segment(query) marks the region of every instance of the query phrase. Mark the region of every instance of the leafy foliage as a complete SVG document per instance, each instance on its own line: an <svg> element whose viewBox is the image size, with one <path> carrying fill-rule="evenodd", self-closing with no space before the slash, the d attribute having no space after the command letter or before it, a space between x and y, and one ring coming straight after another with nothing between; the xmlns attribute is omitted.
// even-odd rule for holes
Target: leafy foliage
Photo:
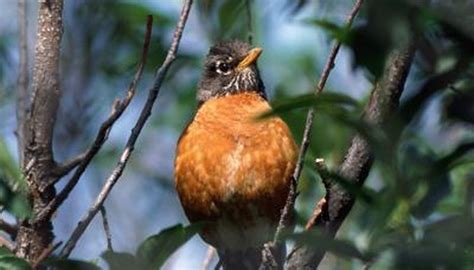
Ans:
<svg viewBox="0 0 474 270"><path fill-rule="evenodd" d="M32 269L28 263L28 262L22 259L17 257L12 253L4 247L0 247L0 269L19 270L28 270Z"/></svg>
<svg viewBox="0 0 474 270"><path fill-rule="evenodd" d="M5 143L0 138L0 204L3 208L19 218L24 219L30 216L31 212L30 204L25 195L26 183L18 166L11 155Z"/></svg>
<svg viewBox="0 0 474 270"><path fill-rule="evenodd" d="M183 225L179 224L162 230L159 234L148 237L138 248L135 256L128 253L121 253L109 251L105 252L102 256L109 265L110 269L114 270L129 269L160 269L169 257L181 246L197 233L202 227L200 224L195 224L184 227Z"/></svg>

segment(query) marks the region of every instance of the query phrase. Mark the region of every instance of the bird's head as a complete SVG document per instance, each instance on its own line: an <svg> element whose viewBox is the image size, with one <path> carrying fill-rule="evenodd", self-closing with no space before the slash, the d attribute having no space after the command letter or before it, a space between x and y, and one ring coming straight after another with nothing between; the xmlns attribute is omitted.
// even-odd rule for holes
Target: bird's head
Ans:
<svg viewBox="0 0 474 270"><path fill-rule="evenodd" d="M245 92L255 92L265 97L265 91L263 83L260 77L256 62L262 51L262 48L251 48L250 44L237 40L232 41L222 42L211 47L204 64L204 70L198 88L197 98L200 103L204 102L212 98Z"/></svg>

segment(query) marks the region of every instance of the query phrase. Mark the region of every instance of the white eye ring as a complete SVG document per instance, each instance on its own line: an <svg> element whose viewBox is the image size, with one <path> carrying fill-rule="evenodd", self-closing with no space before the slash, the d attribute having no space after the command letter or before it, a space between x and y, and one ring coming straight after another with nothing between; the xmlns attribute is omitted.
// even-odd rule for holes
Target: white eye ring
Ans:
<svg viewBox="0 0 474 270"><path fill-rule="evenodd" d="M221 61L217 61L216 64L216 72L220 74L227 75L228 75L232 72L231 71L229 64L225 63Z"/></svg>

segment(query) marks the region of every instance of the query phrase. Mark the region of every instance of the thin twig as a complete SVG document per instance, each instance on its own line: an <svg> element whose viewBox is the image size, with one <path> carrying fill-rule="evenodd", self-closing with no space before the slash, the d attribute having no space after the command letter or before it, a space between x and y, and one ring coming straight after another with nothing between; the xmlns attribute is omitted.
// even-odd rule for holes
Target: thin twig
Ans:
<svg viewBox="0 0 474 270"><path fill-rule="evenodd" d="M24 127L26 119L27 110L28 90L28 72L27 41L27 26L26 5L25 0L18 0L18 14L19 36L19 70L17 94L17 106L16 110L17 124L18 148L20 159L20 163L23 168L24 156L23 150L25 142Z"/></svg>
<svg viewBox="0 0 474 270"><path fill-rule="evenodd" d="M180 17L175 30L173 39L165 60L157 72L155 78L153 86L149 91L148 97L146 102L135 125L117 164L110 175L105 182L100 192L95 201L83 218L81 219L60 253L60 257L68 257L78 241L108 196L111 190L122 174L137 140L147 120L151 114L152 109L167 72L170 66L173 62L175 60L177 51L181 38L191 7L193 0L186 0L183 6Z"/></svg>
<svg viewBox="0 0 474 270"><path fill-rule="evenodd" d="M216 251L214 247L210 246L209 246L204 259L202 267L202 270L208 270L216 254Z"/></svg>
<svg viewBox="0 0 474 270"><path fill-rule="evenodd" d="M35 269L59 247L62 243L63 242L59 242L57 243L48 247L49 248L44 249L38 258L32 263L32 268Z"/></svg>
<svg viewBox="0 0 474 270"><path fill-rule="evenodd" d="M102 205L100 208L101 215L102 217L104 232L106 236L107 244L107 249L111 251L113 251L112 241L112 237L110 229L106 211L105 206Z"/></svg>
<svg viewBox="0 0 474 270"><path fill-rule="evenodd" d="M9 223L2 219L0 219L0 230L4 231L6 233L11 236L15 237L18 231L18 227Z"/></svg>
<svg viewBox="0 0 474 270"><path fill-rule="evenodd" d="M322 197L324 198L320 199L313 210L313 212L311 216L307 222L305 226L305 230L310 230L315 225L317 221L320 217L323 212L323 210L326 206L327 208L327 202L326 198Z"/></svg>
<svg viewBox="0 0 474 270"><path fill-rule="evenodd" d="M282 213L277 231L273 240L273 244L276 244L279 240L283 231L291 224L291 214L293 210L297 195L297 185L303 168L304 158L310 143L311 132L315 114L314 108L310 108L307 114L304 132L296 166L293 175L293 177L287 202ZM319 95L323 91L331 71L335 64L335 59L341 46L341 42L336 40L331 50L316 88L316 95ZM346 20L347 27L350 27L362 4L363 0L357 0L349 14Z"/></svg>
<svg viewBox="0 0 474 270"><path fill-rule="evenodd" d="M63 164L57 165L53 172L56 177L57 181L58 180L67 174L82 163L87 156L89 149L87 151L76 156L71 159L64 162Z"/></svg>
<svg viewBox="0 0 474 270"><path fill-rule="evenodd" d="M326 190L329 190L331 183L331 181L328 174L329 174L327 167L324 160L319 158L315 160L315 167L318 173L319 174L324 185ZM307 222L305 228L307 230L311 229L314 225L316 221L320 216L323 211L323 209L327 206L327 202L326 198L321 198L323 199L319 200L315 207L311 216Z"/></svg>
<svg viewBox="0 0 474 270"><path fill-rule="evenodd" d="M126 97L121 101L117 99L114 103L112 111L107 119L102 123L94 142L88 150L71 178L64 188L58 194L43 210L37 217L36 220L40 220L49 219L51 216L66 199L75 186L93 158L99 151L106 140L110 130L116 121L122 114L128 106L135 93L138 82L140 79L146 63L151 37L153 20L152 16L148 16L143 48L141 59L138 65L136 73L128 88Z"/></svg>

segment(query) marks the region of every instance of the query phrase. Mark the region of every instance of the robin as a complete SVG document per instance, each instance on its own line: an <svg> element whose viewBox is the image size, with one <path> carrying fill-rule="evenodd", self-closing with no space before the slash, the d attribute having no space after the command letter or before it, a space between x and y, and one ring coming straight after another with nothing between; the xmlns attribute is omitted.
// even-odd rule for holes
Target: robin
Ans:
<svg viewBox="0 0 474 270"><path fill-rule="evenodd" d="M242 41L231 41L219 43L211 47L204 64L204 70L197 91L198 108L195 116L183 132L178 142L175 163L175 183L184 211L191 222L206 222L206 226L200 233L201 237L217 249L223 269L256 269L261 261L260 250L263 244L272 239L282 210L285 204L293 171L296 163L297 147L289 129L283 120L275 116L258 120L259 115L271 109L265 91L256 62L262 51Z"/></svg>

